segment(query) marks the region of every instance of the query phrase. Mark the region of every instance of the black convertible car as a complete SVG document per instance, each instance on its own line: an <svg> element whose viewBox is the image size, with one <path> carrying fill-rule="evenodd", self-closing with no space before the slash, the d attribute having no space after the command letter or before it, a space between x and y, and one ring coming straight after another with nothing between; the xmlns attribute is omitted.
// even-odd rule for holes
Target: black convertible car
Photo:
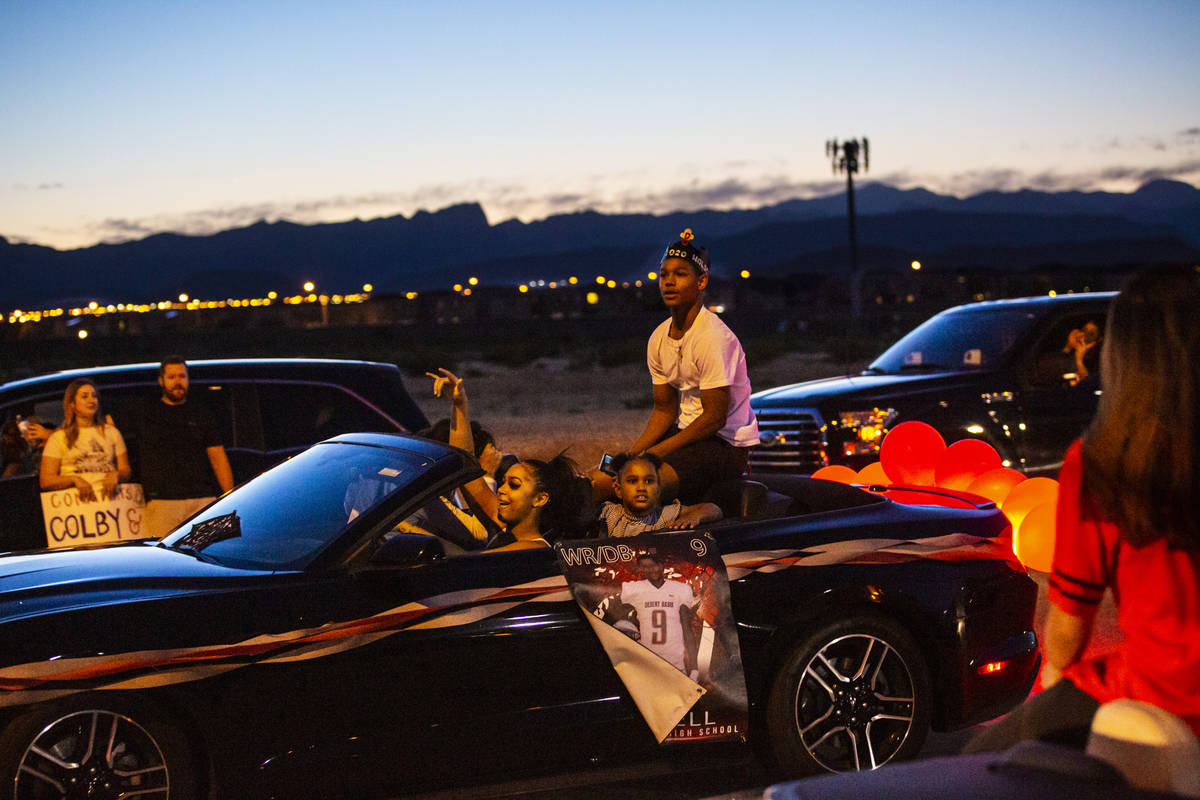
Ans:
<svg viewBox="0 0 1200 800"><path fill-rule="evenodd" d="M462 451L402 434L348 434L318 444L217 500L162 541L0 556L0 783L16 798L360 797L375 792L407 793L497 782L537 773L693 757L714 744L657 744L569 592L552 550L470 552L435 536L393 532L398 523L480 472ZM769 487L746 480L726 487L721 499L730 518L710 528L726 566L750 706L749 743L789 772L868 769L917 753L928 729L951 729L999 714L1025 697L1040 661L1033 626L1036 585L1012 557L1008 523L994 506L977 498L895 487L865 489L789 476ZM719 744L749 754L745 743Z"/></svg>

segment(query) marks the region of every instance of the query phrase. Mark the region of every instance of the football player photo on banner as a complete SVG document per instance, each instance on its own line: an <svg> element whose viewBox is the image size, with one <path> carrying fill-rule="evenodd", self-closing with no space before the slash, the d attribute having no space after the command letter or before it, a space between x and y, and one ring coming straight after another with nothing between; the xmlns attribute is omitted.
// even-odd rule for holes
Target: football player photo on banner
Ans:
<svg viewBox="0 0 1200 800"><path fill-rule="evenodd" d="M747 695L724 565L715 541L708 533L683 532L646 534L632 537L563 541L554 548L571 591L641 713L660 743L745 739L748 715Z"/></svg>

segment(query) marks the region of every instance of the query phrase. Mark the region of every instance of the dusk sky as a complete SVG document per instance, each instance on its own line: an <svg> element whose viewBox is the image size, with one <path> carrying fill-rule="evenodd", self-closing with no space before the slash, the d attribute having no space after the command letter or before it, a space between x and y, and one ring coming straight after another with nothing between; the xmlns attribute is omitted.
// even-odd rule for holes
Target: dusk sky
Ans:
<svg viewBox="0 0 1200 800"><path fill-rule="evenodd" d="M660 213L680 209L749 207L840 190L823 148L826 138L870 137L870 180L967 196L986 189L1133 190L1152 177L1169 177L1200 185L1200 2L1193 0L946 2L382 2L230 2L3 0L0 14L0 236L63 248L139 238L160 231L208 233L265 219L306 222L366 219L478 200L492 223L584 209Z"/></svg>

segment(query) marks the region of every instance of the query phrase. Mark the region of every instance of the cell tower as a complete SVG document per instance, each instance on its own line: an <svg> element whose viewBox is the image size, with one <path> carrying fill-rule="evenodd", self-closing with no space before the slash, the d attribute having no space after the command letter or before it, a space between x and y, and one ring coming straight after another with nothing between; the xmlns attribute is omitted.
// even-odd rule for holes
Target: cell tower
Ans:
<svg viewBox="0 0 1200 800"><path fill-rule="evenodd" d="M848 225L851 275L850 289L853 319L858 320L862 318L862 291L863 275L858 266L856 232L856 221L853 177L860 170L860 154L862 171L869 171L869 141L865 136L860 141L855 138L840 143L835 139L826 141L826 156L832 159L833 173L844 172L847 178Z"/></svg>

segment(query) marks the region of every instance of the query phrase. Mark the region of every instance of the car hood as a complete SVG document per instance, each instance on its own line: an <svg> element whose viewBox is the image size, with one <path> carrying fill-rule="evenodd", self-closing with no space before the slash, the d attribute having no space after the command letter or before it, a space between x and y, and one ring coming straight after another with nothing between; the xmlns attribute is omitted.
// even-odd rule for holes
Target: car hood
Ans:
<svg viewBox="0 0 1200 800"><path fill-rule="evenodd" d="M53 610L134 599L148 599L190 591L215 589L253 577L273 574L266 572L236 569L205 562L194 556L144 542L135 542L110 546L43 551L0 556L0 618L8 619Z"/></svg>
<svg viewBox="0 0 1200 800"><path fill-rule="evenodd" d="M822 379L792 384L757 392L750 398L755 409L765 409L783 407L818 407L831 400L837 400L839 407L846 408L855 400L870 401L874 403L894 397L908 397L923 391L942 391L978 383L982 373L957 371L938 372L862 374Z"/></svg>

